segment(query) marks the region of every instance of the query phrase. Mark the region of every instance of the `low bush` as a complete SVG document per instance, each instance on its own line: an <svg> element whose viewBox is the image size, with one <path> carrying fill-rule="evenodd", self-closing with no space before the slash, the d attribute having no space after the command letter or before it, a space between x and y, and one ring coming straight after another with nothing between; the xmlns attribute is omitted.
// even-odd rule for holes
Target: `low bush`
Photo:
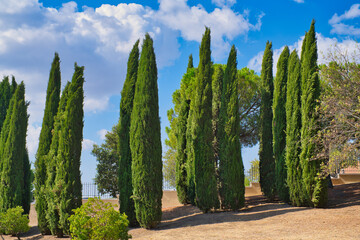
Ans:
<svg viewBox="0 0 360 240"><path fill-rule="evenodd" d="M22 214L24 211L22 207L18 206L17 207L9 209L5 212L4 213L0 213L0 234L8 234L14 236L15 236L19 239L20 239L19 234L22 233L28 232L30 228L29 225L29 219L27 214L25 215Z"/></svg>
<svg viewBox="0 0 360 240"><path fill-rule="evenodd" d="M86 240L90 239L95 240L119 240L117 239L126 240L132 237L128 233L128 226L129 222L125 214L121 214L114 209L114 205L110 203L105 203L98 198L90 198L85 204L78 208L74 210L74 214L69 218L70 226L70 230L72 239L79 240Z"/></svg>

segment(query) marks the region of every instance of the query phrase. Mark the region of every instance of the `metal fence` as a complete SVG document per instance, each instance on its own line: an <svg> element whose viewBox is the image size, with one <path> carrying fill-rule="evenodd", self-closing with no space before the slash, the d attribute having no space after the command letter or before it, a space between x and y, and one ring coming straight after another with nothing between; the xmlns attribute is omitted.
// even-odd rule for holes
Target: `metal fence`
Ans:
<svg viewBox="0 0 360 240"><path fill-rule="evenodd" d="M82 197L86 199L87 198L99 197L102 199L107 199L114 198L109 194L102 194L98 191L97 184L95 183L83 183L82 186Z"/></svg>
<svg viewBox="0 0 360 240"><path fill-rule="evenodd" d="M330 167L332 171L332 175L338 176L336 175L341 174L360 174L360 160L350 160L348 161L335 162L331 164L334 166L330 166Z"/></svg>
<svg viewBox="0 0 360 240"><path fill-rule="evenodd" d="M255 183L259 182L259 176L260 176L259 172L259 168L257 167L252 166L248 171L247 173L247 177L249 180L251 184L251 182Z"/></svg>
<svg viewBox="0 0 360 240"><path fill-rule="evenodd" d="M175 190L177 189L168 182L167 180L166 182L164 178L163 181L163 190L172 190L170 191Z"/></svg>

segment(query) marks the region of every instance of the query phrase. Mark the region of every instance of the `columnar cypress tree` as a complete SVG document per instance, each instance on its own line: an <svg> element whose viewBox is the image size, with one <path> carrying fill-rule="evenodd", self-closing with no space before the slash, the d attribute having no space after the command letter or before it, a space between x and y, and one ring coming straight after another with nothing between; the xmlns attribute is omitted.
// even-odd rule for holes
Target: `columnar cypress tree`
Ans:
<svg viewBox="0 0 360 240"><path fill-rule="evenodd" d="M120 212L127 215L131 226L137 225L137 223L133 199L131 197L133 193L132 180L132 175L131 166L132 162L130 144L130 120L133 107L133 101L135 93L135 86L137 79L137 75L139 60L139 39L134 45L132 50L130 53L127 65L127 73L121 95L119 129L119 144L118 149L120 157L119 162L119 172L118 176Z"/></svg>
<svg viewBox="0 0 360 240"><path fill-rule="evenodd" d="M64 120L65 114L65 110L69 96L70 81L66 85L62 92L60 100L57 114L55 118L54 126L54 130L52 132L52 138L49 152L46 157L47 165L47 177L46 182L45 195L47 203L47 207L46 218L50 230L53 235L61 236L62 232L59 225L59 212L58 205L60 197L61 192L57 190L55 185L56 173L56 169L58 165L61 160L58 160L57 155L59 147L59 141L61 129Z"/></svg>
<svg viewBox="0 0 360 240"><path fill-rule="evenodd" d="M186 144L187 146L186 131L187 123L190 107L190 101L185 99L181 102L181 108L178 116L177 123L177 142L176 165L176 185L177 195L180 203L186 204L190 202L188 197L187 188L188 190L187 181L187 176L186 163L187 159Z"/></svg>
<svg viewBox="0 0 360 240"><path fill-rule="evenodd" d="M52 131L54 128L55 117L57 113L60 99L61 78L60 71L60 61L59 57L57 53L55 53L50 72L45 105L44 115L39 140L39 146L36 154L35 169L35 194L36 202L35 207L37 212L38 224L40 230L42 234L50 234L50 232L46 218L47 206L45 195L45 184L47 177L47 167L46 156L49 152L52 138Z"/></svg>
<svg viewBox="0 0 360 240"><path fill-rule="evenodd" d="M194 157L194 153L192 137L193 114L194 104L193 97L190 101L190 107L187 121L186 136L186 150L187 158L186 162L187 182L187 197L192 205L195 205L195 186Z"/></svg>
<svg viewBox="0 0 360 240"><path fill-rule="evenodd" d="M220 163L219 167L220 171L221 190L220 192L222 200L222 208L236 210L244 206L245 200L244 169L241 154L241 148L239 136L240 136L240 124L237 77L237 68L236 51L235 46L232 46L229 56L224 77L220 113L220 124L222 129L222 133L220 136L220 150L219 148Z"/></svg>
<svg viewBox="0 0 360 240"><path fill-rule="evenodd" d="M8 76L5 76L0 84L0 133L6 117L7 110L9 106L10 101L12 94Z"/></svg>
<svg viewBox="0 0 360 240"><path fill-rule="evenodd" d="M84 80L83 75L84 67L80 67L75 62L75 71L70 85L68 91L68 98L64 113L64 118L62 122L59 137L59 142L57 154L57 162L55 184L55 189L61 193L57 207L59 210L59 224L60 228L63 233L69 233L69 225L68 218L73 214L72 210L81 206L82 202L82 190L80 168L80 163L83 134L83 107L84 95L83 86Z"/></svg>
<svg viewBox="0 0 360 240"><path fill-rule="evenodd" d="M25 100L25 87L23 81L16 89L15 93L11 99L10 104L4 124L3 129L7 129L1 132L0 151L0 155L2 162L2 166L0 176L0 211L5 211L10 208L18 206L23 206L24 176L24 158L26 142L26 135L28 119L27 110L28 103Z"/></svg>
<svg viewBox="0 0 360 240"><path fill-rule="evenodd" d="M272 72L273 60L272 43L267 42L263 57L261 75L261 98L259 132L259 138L260 146L259 150L260 170L260 181L261 189L265 196L270 199L273 199L275 195L275 164L273 154L273 146L272 125L273 111L272 113L273 93L274 88L273 83L273 70Z"/></svg>
<svg viewBox="0 0 360 240"><path fill-rule="evenodd" d="M136 217L141 226L147 228L154 228L161 220L162 213L161 209L162 203L162 167L160 129L157 77L157 71L156 60L153 45L153 41L147 33L143 43L138 70L138 79L136 83L132 115L131 115L130 138L130 142L132 157L132 175L133 189Z"/></svg>
<svg viewBox="0 0 360 240"><path fill-rule="evenodd" d="M196 205L204 212L208 212L210 209L218 207L217 185L215 176L214 159L214 153L212 145L213 138L212 129L212 95L211 72L212 68L210 44L210 29L207 27L203 36L200 48L200 59L196 81L196 93L193 111L194 116L193 117L192 134L194 157L195 186L196 198Z"/></svg>
<svg viewBox="0 0 360 240"><path fill-rule="evenodd" d="M274 83L273 110L273 150L275 162L275 169L276 189L279 197L282 201L287 202L289 201L289 192L288 187L286 182L287 176L287 168L285 160L286 136L286 90L288 74L288 69L289 49L286 45L280 56L277 65L277 70L276 77Z"/></svg>
<svg viewBox="0 0 360 240"><path fill-rule="evenodd" d="M291 54L289 59L288 70L287 95L286 106L286 155L287 177L287 183L289 190L289 196L291 204L295 206L300 206L304 204L303 194L302 192L303 188L302 171L300 163L301 142L301 137L300 133L301 129L301 67L300 60L297 54L296 49Z"/></svg>
<svg viewBox="0 0 360 240"><path fill-rule="evenodd" d="M314 156L315 145L311 138L315 136L318 129L315 110L318 105L318 100L320 96L320 84L317 67L317 45L315 29L315 22L313 19L310 29L303 42L304 48L303 46L304 53L302 53L303 60L301 58L302 66L302 90L301 109L302 117L301 140L302 152L301 150L300 160L303 172L302 171L305 189L304 193L306 194L305 198L310 206L319 207L324 207L327 203L327 188L326 177L321 171L321 161L312 159Z"/></svg>

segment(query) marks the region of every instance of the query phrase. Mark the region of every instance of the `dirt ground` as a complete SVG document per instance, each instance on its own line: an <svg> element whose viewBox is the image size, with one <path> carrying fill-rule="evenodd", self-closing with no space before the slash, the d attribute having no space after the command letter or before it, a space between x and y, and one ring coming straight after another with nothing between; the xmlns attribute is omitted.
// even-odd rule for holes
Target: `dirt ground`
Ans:
<svg viewBox="0 0 360 240"><path fill-rule="evenodd" d="M283 203L269 203L260 195L246 197L247 207L237 212L223 212L203 214L195 207L188 205L184 206L179 204L176 197L176 193L164 193L163 206L163 215L161 224L156 229L150 230L138 228L130 229L129 233L136 239L245 239L360 239L360 183L334 186L334 189L329 189L329 207L325 209L300 208L291 206ZM49 236L41 236L38 232L37 226L32 228L22 239L36 240L39 239L56 239ZM7 236L3 239L16 239Z"/></svg>

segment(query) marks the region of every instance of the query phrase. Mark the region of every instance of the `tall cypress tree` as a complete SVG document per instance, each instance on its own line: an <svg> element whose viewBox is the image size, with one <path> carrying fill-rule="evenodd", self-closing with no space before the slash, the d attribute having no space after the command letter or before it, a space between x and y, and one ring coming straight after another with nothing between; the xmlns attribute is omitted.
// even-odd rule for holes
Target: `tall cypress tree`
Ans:
<svg viewBox="0 0 360 240"><path fill-rule="evenodd" d="M130 142L132 158L132 175L133 189L136 217L141 226L147 228L154 228L161 220L162 213L161 209L162 203L162 168L160 128L157 77L157 70L155 54L153 47L153 41L147 33L143 43L138 70L138 79L136 83L132 115L131 115L130 138Z"/></svg>
<svg viewBox="0 0 360 240"><path fill-rule="evenodd" d="M302 117L301 142L302 150L300 156L300 160L303 172L302 172L305 189L304 193L306 194L305 199L310 206L319 207L324 207L327 203L327 188L326 177L321 168L322 160L313 160L315 148L315 143L311 140L315 136L318 129L316 118L316 112L315 110L318 105L318 100L320 96L320 84L317 65L317 43L315 29L315 21L313 20L311 24L309 32L307 33L303 42L303 50L301 62L302 62L302 90L301 109Z"/></svg>
<svg viewBox="0 0 360 240"><path fill-rule="evenodd" d="M0 211L5 211L10 208L18 206L23 206L24 188L28 188L24 184L24 157L26 146L26 135L28 119L27 110L28 104L25 100L25 87L23 81L16 89L14 95L12 96L3 127L6 131L1 131L0 146L0 157L2 161L2 164L0 176Z"/></svg>
<svg viewBox="0 0 360 240"><path fill-rule="evenodd" d="M240 124L237 77L237 63L235 46L232 46L229 56L224 76L220 112L220 122L222 134L220 136L220 150L219 148L220 163L219 167L220 171L221 188L222 208L236 210L244 206L245 201L244 168L241 155L241 148L239 136L240 136Z"/></svg>
<svg viewBox="0 0 360 240"><path fill-rule="evenodd" d="M47 177L46 182L45 194L47 205L46 219L50 230L53 235L61 236L62 232L59 225L59 211L58 207L61 192L57 190L55 183L56 175L56 169L58 165L60 160L58 160L57 155L59 147L59 141L61 129L64 120L65 114L65 110L69 96L70 81L66 85L62 92L57 113L54 124L54 129L52 132L52 138L49 152L46 157L47 165Z"/></svg>
<svg viewBox="0 0 360 240"><path fill-rule="evenodd" d="M82 202L82 190L80 168L80 163L83 135L83 109L84 95L83 86L84 80L83 75L84 67L80 67L75 62L75 70L68 91L68 98L65 109L59 137L59 142L57 154L57 162L55 184L55 189L60 192L60 197L58 201L59 217L59 224L61 232L65 233L69 233L69 225L68 218L73 214L72 210L81 206Z"/></svg>
<svg viewBox="0 0 360 240"><path fill-rule="evenodd" d="M287 176L287 168L285 160L286 136L286 90L288 74L288 69L289 49L286 45L280 56L277 65L277 70L276 77L274 83L273 110L273 148L275 163L275 169L276 189L279 197L282 201L287 202L289 201L289 192L288 187L286 182Z"/></svg>
<svg viewBox="0 0 360 240"><path fill-rule="evenodd" d="M192 136L194 156L194 163L196 204L203 212L207 212L213 208L217 208L219 204L218 199L216 177L215 179L214 157L214 153L212 145L213 138L212 129L212 85L211 81L212 71L211 53L210 46L210 29L207 27L203 36L200 48L200 59L196 81L196 92L193 113Z"/></svg>
<svg viewBox="0 0 360 240"><path fill-rule="evenodd" d="M42 234L50 234L50 232L46 218L47 205L45 195L45 184L47 177L47 167L46 156L49 152L52 138L52 131L54 128L55 117L57 113L60 99L61 78L60 71L60 59L57 52L55 54L50 71L45 106L44 115L39 140L39 146L36 154L35 169L35 199L36 197L35 207L37 212L38 224L40 230Z"/></svg>
<svg viewBox="0 0 360 240"><path fill-rule="evenodd" d="M121 95L119 129L119 144L118 149L120 157L119 162L119 172L118 176L120 212L127 215L131 226L137 225L136 216L134 206L134 202L131 197L133 193L132 180L132 175L131 166L132 162L130 144L130 126L131 114L133 107L133 101L135 93L135 86L137 79L137 75L139 60L139 39L134 45L132 50L130 53L127 65L127 73Z"/></svg>
<svg viewBox="0 0 360 240"><path fill-rule="evenodd" d="M23 161L24 179L23 178L24 186L22 200L22 206L24 210L24 214L29 214L30 210L30 206L32 201L31 196L31 185L33 177L30 164L28 152L27 148L25 148L24 152Z"/></svg>
<svg viewBox="0 0 360 240"><path fill-rule="evenodd" d="M259 138L260 146L259 150L260 170L260 181L261 189L265 196L271 200L275 197L275 164L273 154L273 146L272 125L273 113L272 108L274 87L273 82L273 70L272 72L273 61L272 56L273 58L272 43L267 41L263 57L261 75L261 98L259 132Z"/></svg>
<svg viewBox="0 0 360 240"><path fill-rule="evenodd" d="M301 137L300 133L301 129L301 67L300 60L297 54L296 50L294 50L289 57L287 90L286 109L286 155L287 177L287 183L289 190L289 198L292 205L297 206L302 206L304 203L302 189L303 191L302 171L300 163L301 142Z"/></svg>

